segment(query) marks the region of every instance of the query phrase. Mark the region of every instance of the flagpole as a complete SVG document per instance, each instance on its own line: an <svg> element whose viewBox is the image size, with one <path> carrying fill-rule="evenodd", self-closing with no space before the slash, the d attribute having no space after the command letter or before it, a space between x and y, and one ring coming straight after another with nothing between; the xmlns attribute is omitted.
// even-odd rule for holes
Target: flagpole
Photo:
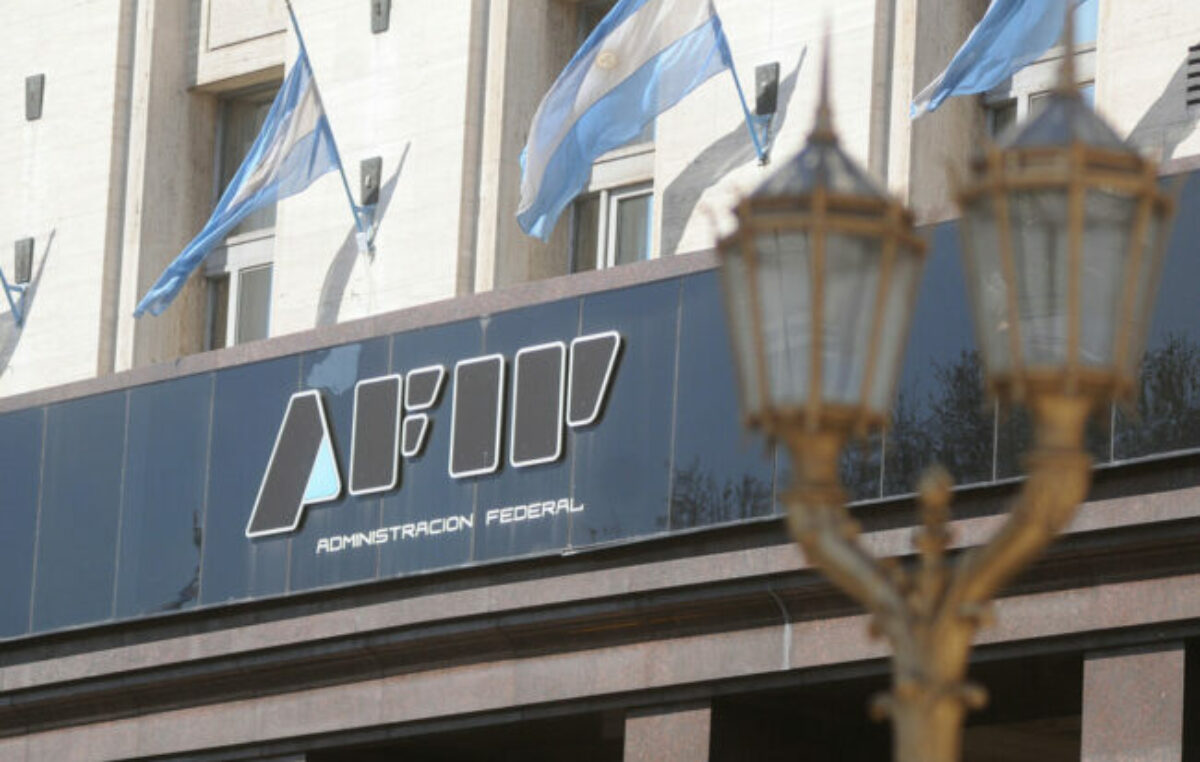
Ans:
<svg viewBox="0 0 1200 762"><path fill-rule="evenodd" d="M731 57L730 62L730 69L742 108L747 126L749 132L761 165L766 164L768 160L765 148L762 143L761 139L753 125L753 119L746 100L742 86Z"/></svg>
<svg viewBox="0 0 1200 762"><path fill-rule="evenodd" d="M336 141L332 136L332 129L329 123L329 115L324 105L315 73L312 69L311 61L308 57L306 45L290 0L284 0L299 45L301 54L308 62L315 96L322 109L330 135L330 143L346 195L350 205L357 229L367 240L367 247L372 246L368 231L364 226L360 213L363 209L356 203L347 178Z"/></svg>
<svg viewBox="0 0 1200 762"><path fill-rule="evenodd" d="M742 80L738 79L738 70L730 63L730 71L733 75L733 86L738 89L738 100L742 102L742 113L745 114L746 122L746 130L750 130L750 139L754 141L754 149L758 157L758 163L767 164L767 149L762 146L762 138L758 137L758 132L754 127L754 116L750 116L750 108L746 102L746 95L742 88Z"/></svg>
<svg viewBox="0 0 1200 762"><path fill-rule="evenodd" d="M760 137L753 124L753 120L736 68L728 41L724 34L723 25L713 9L713 14L717 21L717 38L720 52L731 73L743 112L746 124L761 166L768 162L768 155Z"/></svg>

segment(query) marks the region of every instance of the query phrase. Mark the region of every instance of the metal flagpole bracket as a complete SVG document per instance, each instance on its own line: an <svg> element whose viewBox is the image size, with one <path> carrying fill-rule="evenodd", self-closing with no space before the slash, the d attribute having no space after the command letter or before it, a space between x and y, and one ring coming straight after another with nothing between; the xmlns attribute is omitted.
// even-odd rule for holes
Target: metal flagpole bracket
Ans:
<svg viewBox="0 0 1200 762"><path fill-rule="evenodd" d="M353 211L356 218L360 223L359 227L354 234L358 254L368 254L373 256L375 252L374 240L375 232L374 215L376 209L372 206L363 206L355 205Z"/></svg>
<svg viewBox="0 0 1200 762"><path fill-rule="evenodd" d="M375 34L379 34L387 31L389 27L389 19L391 8L391 0L372 0L371 5L371 31Z"/></svg>
<svg viewBox="0 0 1200 762"><path fill-rule="evenodd" d="M42 118L45 82L45 74L37 74L26 77L25 84L25 117L27 121L34 121Z"/></svg>
<svg viewBox="0 0 1200 762"><path fill-rule="evenodd" d="M374 253L374 239L376 231L376 215L379 201L380 187L382 179L382 157L377 156L361 160L360 165L360 195L356 213L361 216L365 232L359 233L359 253Z"/></svg>
<svg viewBox="0 0 1200 762"><path fill-rule="evenodd" d="M761 125L765 159L760 162L764 164L769 160L772 138L771 131L774 119L778 109L778 94L780 78L780 65L777 61L755 67L755 106L754 113Z"/></svg>
<svg viewBox="0 0 1200 762"><path fill-rule="evenodd" d="M0 285L3 289L16 325L22 327L25 315L25 296L31 277L34 242L34 238L24 238L15 242L14 263L14 282L10 283L0 267Z"/></svg>
<svg viewBox="0 0 1200 762"><path fill-rule="evenodd" d="M374 236L377 224L376 215L379 208L379 185L383 180L383 156L372 156L359 162L359 212L362 216L362 223L366 228L366 246L359 245L359 250L374 253Z"/></svg>

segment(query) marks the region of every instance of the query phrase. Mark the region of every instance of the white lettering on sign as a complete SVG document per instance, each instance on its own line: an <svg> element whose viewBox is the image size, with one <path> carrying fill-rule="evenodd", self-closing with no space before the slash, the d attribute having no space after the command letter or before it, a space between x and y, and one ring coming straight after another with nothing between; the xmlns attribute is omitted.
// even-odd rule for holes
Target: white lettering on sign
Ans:
<svg viewBox="0 0 1200 762"><path fill-rule="evenodd" d="M556 517L562 515L581 512L585 509L584 505L575 503L573 499L563 498L556 500L540 501L517 505L489 509L485 515L485 526L510 524Z"/></svg>
<svg viewBox="0 0 1200 762"><path fill-rule="evenodd" d="M334 535L318 539L315 551L317 555L334 553L424 537L457 533L474 528L474 515L454 515L446 517L389 526L365 532L360 532L344 535Z"/></svg>

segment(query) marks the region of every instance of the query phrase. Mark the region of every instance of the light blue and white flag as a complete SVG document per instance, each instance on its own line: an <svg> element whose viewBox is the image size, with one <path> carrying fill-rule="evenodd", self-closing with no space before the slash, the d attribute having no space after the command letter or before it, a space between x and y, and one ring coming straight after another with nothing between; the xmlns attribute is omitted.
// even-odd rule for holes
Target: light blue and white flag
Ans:
<svg viewBox="0 0 1200 762"><path fill-rule="evenodd" d="M1080 5L1084 0L992 0L984 16L952 59L946 69L917 95L911 107L910 114L913 119L938 108L945 99L951 96L985 92L998 85L1017 71L1038 59L1061 38L1068 8Z"/></svg>
<svg viewBox="0 0 1200 762"><path fill-rule="evenodd" d="M138 318L147 311L155 315L161 314L179 293L188 278L210 252L247 216L259 208L302 191L321 175L340 167L331 131L315 84L306 52L304 48L285 79L269 111L262 129L238 171L222 195L206 225L167 268L138 304L134 313Z"/></svg>
<svg viewBox="0 0 1200 762"><path fill-rule="evenodd" d="M647 124L709 78L731 66L731 54L718 16L710 0L620 0L581 46L542 101L534 117L522 158L522 182L518 221L524 232L547 241L561 212L585 186L595 158L636 138Z"/></svg>

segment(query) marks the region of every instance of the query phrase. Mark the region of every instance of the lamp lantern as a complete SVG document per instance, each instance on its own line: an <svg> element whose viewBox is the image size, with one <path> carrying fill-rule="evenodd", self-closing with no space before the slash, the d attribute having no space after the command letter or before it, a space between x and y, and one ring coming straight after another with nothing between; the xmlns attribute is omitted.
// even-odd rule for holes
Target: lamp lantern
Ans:
<svg viewBox="0 0 1200 762"><path fill-rule="evenodd" d="M1027 401L1036 409L1041 398L1059 397L1089 400L1092 405L1113 399L1128 400L1133 396L1173 211L1173 198L1159 186L1156 164L1129 148L1080 96L1068 54L1060 83L1043 110L1028 122L1017 126L970 162L968 179L957 192L962 212L963 251L977 335L990 390L1008 400Z"/></svg>
<svg viewBox="0 0 1200 762"><path fill-rule="evenodd" d="M796 431L833 433L841 438L884 426L888 418L926 246L913 230L911 213L881 189L842 149L832 124L826 62L815 124L804 149L766 180L734 209L739 228L718 244L727 307L740 383L742 407L747 422L774 437Z"/></svg>

